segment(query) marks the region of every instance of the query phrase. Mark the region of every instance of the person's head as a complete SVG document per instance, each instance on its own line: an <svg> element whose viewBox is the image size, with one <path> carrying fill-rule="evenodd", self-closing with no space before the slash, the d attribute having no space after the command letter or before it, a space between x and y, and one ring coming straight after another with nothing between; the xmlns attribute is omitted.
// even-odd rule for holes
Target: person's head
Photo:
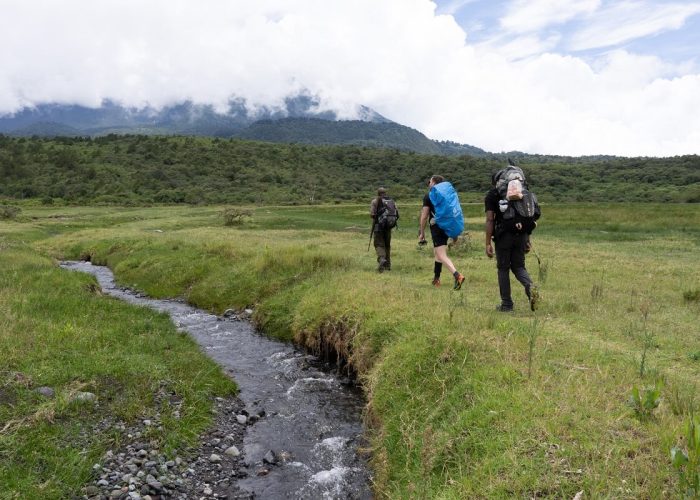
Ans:
<svg viewBox="0 0 700 500"><path fill-rule="evenodd" d="M431 188L435 185L445 181L444 177L440 175L434 175L429 178L428 183L428 187Z"/></svg>
<svg viewBox="0 0 700 500"><path fill-rule="evenodd" d="M383 187L379 187L377 190L377 196L381 198L381 197L385 197L387 193L387 190Z"/></svg>
<svg viewBox="0 0 700 500"><path fill-rule="evenodd" d="M501 173L502 173L502 170L500 170L492 174L491 178L491 182L492 186L496 186L498 178L499 178Z"/></svg>

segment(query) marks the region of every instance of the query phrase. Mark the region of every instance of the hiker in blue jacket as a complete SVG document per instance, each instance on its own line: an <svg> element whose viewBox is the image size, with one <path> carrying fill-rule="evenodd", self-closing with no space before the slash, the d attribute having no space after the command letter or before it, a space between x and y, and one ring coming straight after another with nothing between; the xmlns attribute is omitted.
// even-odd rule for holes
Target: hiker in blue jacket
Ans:
<svg viewBox="0 0 700 500"><path fill-rule="evenodd" d="M444 229L435 223L435 207L430 198L430 192L424 196L420 218L419 231L419 244L425 244L425 228L429 221L434 250L434 277L432 283L434 287L439 287L441 283L440 278L443 264L447 267L454 277L454 290L459 290L466 278L460 273L459 273L451 260L447 255L447 248L448 236ZM433 175L428 182L429 191L435 186L446 181L441 175Z"/></svg>

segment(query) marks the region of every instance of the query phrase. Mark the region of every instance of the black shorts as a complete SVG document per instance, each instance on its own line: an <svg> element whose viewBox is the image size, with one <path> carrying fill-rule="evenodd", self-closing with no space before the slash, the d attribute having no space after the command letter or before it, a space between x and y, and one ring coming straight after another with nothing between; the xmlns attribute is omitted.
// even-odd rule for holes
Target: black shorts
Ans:
<svg viewBox="0 0 700 500"><path fill-rule="evenodd" d="M448 235L436 224L430 226L430 228L433 244L434 247L438 247L442 246L447 245L448 239Z"/></svg>

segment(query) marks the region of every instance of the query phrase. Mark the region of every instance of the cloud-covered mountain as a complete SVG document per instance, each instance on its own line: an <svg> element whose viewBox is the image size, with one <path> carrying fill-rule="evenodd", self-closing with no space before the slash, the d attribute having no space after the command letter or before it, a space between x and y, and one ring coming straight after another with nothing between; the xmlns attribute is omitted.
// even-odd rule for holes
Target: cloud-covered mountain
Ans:
<svg viewBox="0 0 700 500"><path fill-rule="evenodd" d="M484 150L471 146L431 140L417 130L393 122L366 106L357 106L354 120L340 119L337 112L320 108L319 101L305 94L285 99L284 106L248 108L243 100L231 100L227 110L220 111L210 105L196 104L189 101L156 109L151 107L129 108L107 100L98 109L78 105L46 104L24 109L11 115L0 116L0 133L13 136L98 136L110 134L181 135L228 137L282 143L327 144L348 144L390 148L427 154L484 154Z"/></svg>
<svg viewBox="0 0 700 500"><path fill-rule="evenodd" d="M174 134L227 137L259 120L273 120L290 117L297 118L316 118L333 121L339 119L335 111L320 109L318 100L307 95L285 98L283 106L269 107L258 107L251 111L242 99L230 100L226 110L217 110L212 105L195 103L188 101L159 108L147 107L140 108L126 107L112 101L104 101L100 107L94 108L77 105L55 104L45 104L24 108L16 113L0 116L0 133L11 135L104 135L109 133ZM390 121L368 108L358 105L355 115L362 121L381 123Z"/></svg>

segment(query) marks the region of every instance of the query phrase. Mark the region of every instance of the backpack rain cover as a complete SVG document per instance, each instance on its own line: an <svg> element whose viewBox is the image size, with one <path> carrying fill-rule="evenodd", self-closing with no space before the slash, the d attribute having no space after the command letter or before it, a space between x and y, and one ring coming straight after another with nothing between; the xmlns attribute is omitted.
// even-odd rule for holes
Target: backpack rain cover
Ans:
<svg viewBox="0 0 700 500"><path fill-rule="evenodd" d="M464 220L462 211L458 196L453 186L450 182L444 181L433 186L429 193L429 197L435 208L435 222L449 237L456 238L464 231Z"/></svg>

